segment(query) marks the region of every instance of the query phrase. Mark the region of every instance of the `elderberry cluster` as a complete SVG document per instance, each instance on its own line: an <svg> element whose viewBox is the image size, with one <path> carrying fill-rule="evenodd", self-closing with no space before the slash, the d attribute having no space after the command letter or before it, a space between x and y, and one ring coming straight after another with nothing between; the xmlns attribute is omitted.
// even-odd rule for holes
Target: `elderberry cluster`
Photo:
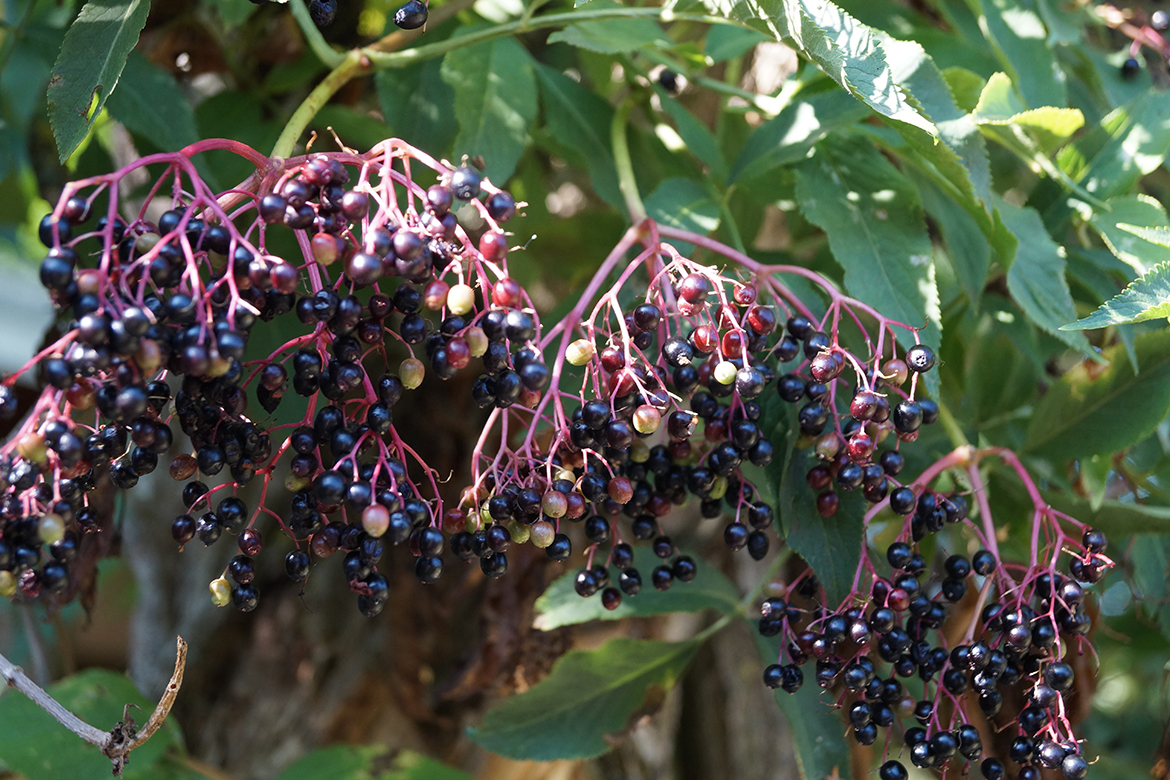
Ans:
<svg viewBox="0 0 1170 780"><path fill-rule="evenodd" d="M890 575L875 576L864 603L838 611L825 608L815 576L808 574L788 589L788 599L773 596L762 604L759 631L764 636L784 636L787 661L771 665L764 671L764 684L793 693L804 684L803 666L814 660L816 685L839 695L855 740L865 746L877 741L880 730L911 718L914 723L904 729L903 742L914 767L939 770L955 760L978 764L984 779L999 780L1007 776L1004 763L997 757L985 757L979 728L972 724L970 705L977 701L979 714L995 733L1009 728L1016 734L1007 757L1018 766L1016 777L1040 780L1041 768L1058 769L1067 780L1084 779L1089 765L1067 722L1065 697L1073 691L1074 673L1068 654L1078 652L1091 623L1084 609L1085 591L1080 583L1097 582L1109 560L1102 555L1107 542L1100 530L1084 529L1079 545L1066 538L1063 545L1074 550L1068 566L1071 578L1043 567L1029 572L1020 583L1012 579L992 550L979 550L970 558L951 554L934 575L915 543L940 523L968 521L962 496L943 497L924 491L915 505L912 500L906 534L911 541L895 541L885 550ZM963 600L971 577L982 578L981 596L967 636L951 648L942 632L952 605ZM889 759L878 770L881 780L904 780L909 776L901 759ZM1006 693L1008 701L1024 700L1023 709L1004 713Z"/></svg>

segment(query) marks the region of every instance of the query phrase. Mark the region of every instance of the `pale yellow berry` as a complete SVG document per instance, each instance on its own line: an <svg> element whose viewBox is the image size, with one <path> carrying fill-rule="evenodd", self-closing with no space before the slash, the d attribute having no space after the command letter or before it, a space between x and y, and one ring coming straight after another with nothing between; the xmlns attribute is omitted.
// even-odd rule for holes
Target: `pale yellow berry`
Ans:
<svg viewBox="0 0 1170 780"><path fill-rule="evenodd" d="M481 327L473 326L466 329L463 334L463 339L467 343L471 357L477 358L483 356L486 352L490 342ZM450 294L447 301L450 303Z"/></svg>
<svg viewBox="0 0 1170 780"><path fill-rule="evenodd" d="M714 367L713 376L720 384L729 385L735 381L737 373L737 369L734 364L728 361L723 361Z"/></svg>
<svg viewBox="0 0 1170 780"><path fill-rule="evenodd" d="M636 438L630 448L630 460L635 463L644 463L648 462L650 455L650 446L644 440Z"/></svg>
<svg viewBox="0 0 1170 780"><path fill-rule="evenodd" d="M389 523L389 513L388 509L380 504L371 504L364 509L361 517L362 527L371 537L378 538L384 535L388 529Z"/></svg>
<svg viewBox="0 0 1170 780"><path fill-rule="evenodd" d="M711 490L708 495L708 499L713 500L719 500L725 497L728 487L728 481L726 477L718 476L714 482Z"/></svg>
<svg viewBox="0 0 1170 780"><path fill-rule="evenodd" d="M460 283L452 286L447 293L446 298L447 309L453 314L461 316L470 312L474 308L475 302L475 292L473 288L468 285Z"/></svg>
<svg viewBox="0 0 1170 780"><path fill-rule="evenodd" d="M506 527L510 534L513 544L522 544L528 541L530 537L530 531L529 526L522 524L515 520L512 520L507 523Z"/></svg>
<svg viewBox="0 0 1170 780"><path fill-rule="evenodd" d="M555 529L553 525L547 521L539 520L530 527L530 539L535 546L542 549L548 547L553 541L555 537Z"/></svg>
<svg viewBox="0 0 1170 780"><path fill-rule="evenodd" d="M299 477L291 473L286 476L284 483L285 489L291 493L297 492L306 487L310 484L310 479L303 477Z"/></svg>
<svg viewBox="0 0 1170 780"><path fill-rule="evenodd" d="M17 587L17 582L15 577L9 570L0 571L0 597L5 598L10 598L15 595Z"/></svg>
<svg viewBox="0 0 1170 780"><path fill-rule="evenodd" d="M61 516L55 513L47 513L38 521L38 535L44 544L51 544L60 540L64 537L66 525Z"/></svg>
<svg viewBox="0 0 1170 780"><path fill-rule="evenodd" d="M661 415L659 411L652 406L646 404L638 407L634 412L632 416L633 426L638 433L645 434L651 434L657 430L661 421Z"/></svg>
<svg viewBox="0 0 1170 780"><path fill-rule="evenodd" d="M425 366L420 360L413 358L408 358L401 363L398 374L405 388L412 390L418 388L422 383L425 372Z"/></svg>
<svg viewBox="0 0 1170 780"><path fill-rule="evenodd" d="M578 366L582 366L588 363L593 359L595 352L595 347L593 343L586 339L580 339L571 343L566 350L566 359L571 365Z"/></svg>
<svg viewBox="0 0 1170 780"><path fill-rule="evenodd" d="M28 433L20 437L17 443L17 451L19 455L27 460L39 463L45 462L47 454L47 450L44 437L38 433Z"/></svg>
<svg viewBox="0 0 1170 780"><path fill-rule="evenodd" d="M433 311L440 311L447 303L448 295L450 287L446 282L440 279L437 279L430 282L426 287L424 291L424 305L429 309Z"/></svg>
<svg viewBox="0 0 1170 780"><path fill-rule="evenodd" d="M231 599L231 586L227 579L222 576L210 582L209 587L213 604L218 607L222 607L227 606Z"/></svg>

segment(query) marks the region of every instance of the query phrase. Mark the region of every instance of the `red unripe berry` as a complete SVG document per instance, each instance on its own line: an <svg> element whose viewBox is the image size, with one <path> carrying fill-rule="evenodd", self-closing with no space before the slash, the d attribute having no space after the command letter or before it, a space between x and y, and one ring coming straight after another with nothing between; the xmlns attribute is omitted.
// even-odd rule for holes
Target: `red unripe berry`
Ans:
<svg viewBox="0 0 1170 780"><path fill-rule="evenodd" d="M832 480L832 475L829 467L825 465L821 464L810 469L806 476L806 480L810 488L814 490L823 490L831 484Z"/></svg>
<svg viewBox="0 0 1170 780"><path fill-rule="evenodd" d="M272 285L274 289L283 294L291 293L295 291L299 278L299 273L295 267L289 263L285 262L278 262L272 264L269 270L269 274Z"/></svg>
<svg viewBox="0 0 1170 780"><path fill-rule="evenodd" d="M455 337L450 340L446 346L446 351L448 363L452 368L459 369L465 368L468 364L471 358L471 353L469 345L463 338Z"/></svg>
<svg viewBox="0 0 1170 780"><path fill-rule="evenodd" d="M728 359L736 359L743 356L745 345L745 339L743 331L736 331L732 330L725 333L721 340L721 350L724 357Z"/></svg>
<svg viewBox="0 0 1170 780"><path fill-rule="evenodd" d="M771 309L759 306L754 306L747 312L747 321L750 328L756 333L762 335L766 335L774 331L777 323L775 314Z"/></svg>
<svg viewBox="0 0 1170 780"><path fill-rule="evenodd" d="M844 358L837 352L821 352L813 358L810 365L810 372L816 381L826 383L840 376L844 368Z"/></svg>
<svg viewBox="0 0 1170 780"><path fill-rule="evenodd" d="M602 368L607 372L612 374L625 367L626 361L624 351L613 345L602 350L599 357Z"/></svg>
<svg viewBox="0 0 1170 780"><path fill-rule="evenodd" d="M488 262L497 262L505 256L508 250L508 243L507 238L502 232L492 231L488 231L483 234L479 241L479 251Z"/></svg>
<svg viewBox="0 0 1170 780"><path fill-rule="evenodd" d="M522 290L519 284L513 279L506 277L496 282L492 289L492 300L495 305L508 308L514 308L520 305L521 301Z"/></svg>
<svg viewBox="0 0 1170 780"><path fill-rule="evenodd" d="M718 333L713 327L706 325L701 325L695 329L692 338L694 348L700 352L707 354L713 353L719 341Z"/></svg>
<svg viewBox="0 0 1170 780"><path fill-rule="evenodd" d="M719 305L715 313L715 320L720 328L730 328L739 322L739 316L738 312L734 307L727 305Z"/></svg>
<svg viewBox="0 0 1170 780"><path fill-rule="evenodd" d="M442 521L443 531L450 535L466 530L466 525L467 513L462 509L457 507L453 507L445 510Z"/></svg>
<svg viewBox="0 0 1170 780"><path fill-rule="evenodd" d="M758 293L757 289L753 286L737 284L733 291L733 298L735 302L745 306L753 303L757 300Z"/></svg>
<svg viewBox="0 0 1170 780"><path fill-rule="evenodd" d="M816 504L818 513L824 518L828 518L833 516L837 513L839 506L839 498L836 492L831 491L827 491L822 493L818 496Z"/></svg>
<svg viewBox="0 0 1170 780"><path fill-rule="evenodd" d="M849 440L847 445L849 456L854 462L861 463L867 461L872 454L874 445L872 440L868 435L863 432L859 431Z"/></svg>
<svg viewBox="0 0 1170 780"><path fill-rule="evenodd" d="M881 373L887 383L893 386L900 386L907 380L909 373L909 369L905 362L899 359L892 359L887 361L882 367Z"/></svg>
<svg viewBox="0 0 1170 780"><path fill-rule="evenodd" d="M615 477L610 480L607 487L607 491L610 498L620 505L624 505L630 501L633 496L633 488L630 480L624 477Z"/></svg>
<svg viewBox="0 0 1170 780"><path fill-rule="evenodd" d="M850 404L850 412L854 419L861 421L867 421L872 419L876 410L877 404L877 397L872 391L860 391L855 395Z"/></svg>
<svg viewBox="0 0 1170 780"><path fill-rule="evenodd" d="M677 303L678 314L683 317L688 318L693 317L698 314L702 307L701 306L682 299L680 299Z"/></svg>
<svg viewBox="0 0 1170 780"><path fill-rule="evenodd" d="M890 592L888 600L888 607L897 612L904 612L909 606L910 602L910 598L907 592L900 588L895 588Z"/></svg>
<svg viewBox="0 0 1170 780"><path fill-rule="evenodd" d="M679 283L678 294L681 299L696 305L700 305L705 301L709 291L708 283L706 278L699 274L690 274Z"/></svg>

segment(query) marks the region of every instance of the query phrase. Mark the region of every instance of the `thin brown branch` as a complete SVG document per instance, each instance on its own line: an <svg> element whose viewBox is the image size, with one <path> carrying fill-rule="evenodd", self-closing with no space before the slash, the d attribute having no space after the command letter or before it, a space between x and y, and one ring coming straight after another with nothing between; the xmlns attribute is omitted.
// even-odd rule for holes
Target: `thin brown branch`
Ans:
<svg viewBox="0 0 1170 780"><path fill-rule="evenodd" d="M0 654L0 675L9 687L23 694L44 710L65 727L82 739L98 747L111 761L113 773L120 778L122 769L130 752L140 746L161 727L174 702L182 682L185 667L187 644L178 636L176 664L174 673L160 701L145 727L139 732L128 712L131 705L127 705L123 720L108 732L86 723L58 702L24 673L20 668Z"/></svg>

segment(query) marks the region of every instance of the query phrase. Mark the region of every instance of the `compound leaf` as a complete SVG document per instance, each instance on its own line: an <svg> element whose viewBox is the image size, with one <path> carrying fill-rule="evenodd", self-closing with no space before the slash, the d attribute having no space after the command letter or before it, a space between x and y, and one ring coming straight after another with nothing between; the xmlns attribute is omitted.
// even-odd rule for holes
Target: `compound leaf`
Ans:
<svg viewBox="0 0 1170 780"><path fill-rule="evenodd" d="M469 730L470 739L495 753L518 760L547 760L592 758L605 752L643 715L656 711L689 663L701 642L695 639L677 643L619 638L608 642L595 651L574 650L558 660L547 678L526 692L507 699L486 714L481 727Z"/></svg>
<svg viewBox="0 0 1170 780"><path fill-rule="evenodd" d="M455 112L460 128L454 147L455 155L482 155L486 164L485 172L493 181L502 185L511 175L528 142L528 131L537 113L537 92L531 57L523 46L514 38L504 38L449 52L444 59L441 69L442 78L454 89Z"/></svg>
<svg viewBox="0 0 1170 780"><path fill-rule="evenodd" d="M655 615L676 612L694 612L706 609L714 609L725 614L738 607L739 597L734 586L726 576L713 565L699 560L697 577L690 583L679 583L664 592L647 586L635 597L626 596L615 610L607 610L602 606L600 597L583 598L575 592L576 569L571 570L554 581L536 601L537 616L534 622L536 628L546 630L596 620L615 620L629 617ZM662 562L647 545L634 546L634 567L642 576L644 583L648 585L651 571Z"/></svg>
<svg viewBox="0 0 1170 780"><path fill-rule="evenodd" d="M61 162L65 161L81 143L117 85L130 52L134 47L145 24L149 9L149 0L88 0L67 32L49 82L47 96L48 114Z"/></svg>
<svg viewBox="0 0 1170 780"><path fill-rule="evenodd" d="M1130 324L1155 319L1170 317L1170 260L1156 266L1143 276L1135 280L1124 290L1115 297L1104 303L1092 314L1073 323L1062 326L1062 330L1083 330L1101 328L1111 325Z"/></svg>
<svg viewBox="0 0 1170 780"><path fill-rule="evenodd" d="M1094 378L1083 363L1071 370L1051 387L1035 409L1026 436L1024 450L1062 461L1086 456L1120 451L1149 435L1170 409L1170 331L1163 330L1141 335L1134 342L1140 374L1136 374L1121 345L1108 349L1104 355L1110 362L1109 368Z"/></svg>

